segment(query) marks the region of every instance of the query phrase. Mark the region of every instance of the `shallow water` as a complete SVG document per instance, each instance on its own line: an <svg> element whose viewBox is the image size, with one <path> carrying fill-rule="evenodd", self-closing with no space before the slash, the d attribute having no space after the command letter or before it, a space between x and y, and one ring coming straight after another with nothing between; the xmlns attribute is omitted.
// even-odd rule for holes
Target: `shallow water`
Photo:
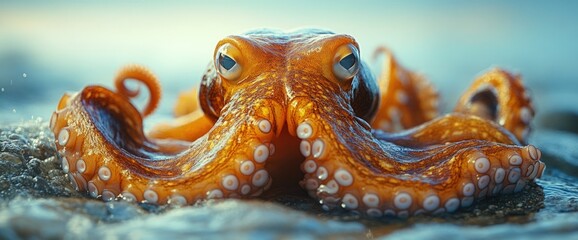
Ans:
<svg viewBox="0 0 578 240"><path fill-rule="evenodd" d="M162 237L197 238L340 238L433 239L447 238L488 239L496 238L533 239L578 237L578 104L578 64L575 43L578 33L577 3L552 4L543 2L521 5L517 2L487 1L483 4L445 1L410 3L392 3L384 1L327 5L321 2L299 1L286 5L221 1L196 5L181 3L171 6L161 3L134 8L131 3L72 5L56 2L33 1L33 5L16 2L0 4L0 139L0 239L33 238L73 239L120 238L157 239ZM533 95L538 111L531 143L540 147L547 169L542 179L518 194L487 199L457 213L434 217L421 216L408 219L367 219L341 212L324 213L315 201L299 196L277 196L273 193L252 201L230 200L209 202L182 208L166 208L120 202L104 203L74 191L62 170L46 122L62 94L67 91L77 91L87 84L111 85L115 72L123 65L136 62L149 66L162 81L164 98L160 108L147 125L169 118L177 92L197 85L206 64L210 61L214 45L223 36L261 27L288 29L314 25L353 35L360 44L363 58L369 61L373 49L384 44L392 49L403 65L423 73L441 90L444 109L451 109L457 97L478 73L491 66L500 66L522 74ZM295 19L296 12L304 17Z"/></svg>

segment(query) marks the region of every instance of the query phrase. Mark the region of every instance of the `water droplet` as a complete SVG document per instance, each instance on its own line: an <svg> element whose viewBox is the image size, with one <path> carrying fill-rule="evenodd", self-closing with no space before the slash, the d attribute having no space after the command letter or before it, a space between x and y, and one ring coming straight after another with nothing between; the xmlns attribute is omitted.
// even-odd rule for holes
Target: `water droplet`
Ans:
<svg viewBox="0 0 578 240"><path fill-rule="evenodd" d="M1 88L1 92L4 92L4 88Z"/></svg>
<svg viewBox="0 0 578 240"><path fill-rule="evenodd" d="M15 113L16 113L16 109L12 109L12 112Z"/></svg>
<svg viewBox="0 0 578 240"><path fill-rule="evenodd" d="M28 76L26 75L28 74L24 73L22 74L23 78L26 78Z"/></svg>

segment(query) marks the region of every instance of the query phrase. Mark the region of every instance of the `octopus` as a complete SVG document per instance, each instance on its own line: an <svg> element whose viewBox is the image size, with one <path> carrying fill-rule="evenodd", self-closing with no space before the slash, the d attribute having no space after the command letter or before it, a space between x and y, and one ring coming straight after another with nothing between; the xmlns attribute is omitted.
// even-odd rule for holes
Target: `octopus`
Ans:
<svg viewBox="0 0 578 240"><path fill-rule="evenodd" d="M439 93L424 77L401 66L387 48L378 48L375 55L384 58L381 74L376 78L360 58L359 46L353 37L324 30L308 29L286 32L263 29L226 37L216 44L212 61L206 69L199 88L184 93L178 98L175 119L152 127L145 133L143 122L158 106L161 94L160 82L148 69L137 65L127 66L118 73L113 90L100 86L87 86L79 92L63 96L50 120L62 166L75 189L106 201L120 200L162 205L190 205L210 199L231 198L255 198L274 187L281 195L285 189L296 188L314 198L327 211L342 209L370 217L396 216L402 218L421 214L436 215L470 207L477 201L490 197L522 191L526 185L542 175L545 168L539 149L526 143L535 112L530 95L519 76L500 69L492 69L477 78L459 100L451 113L439 114ZM148 101L139 108L130 101L141 92L139 88L130 88L127 81L135 81L148 90Z"/></svg>

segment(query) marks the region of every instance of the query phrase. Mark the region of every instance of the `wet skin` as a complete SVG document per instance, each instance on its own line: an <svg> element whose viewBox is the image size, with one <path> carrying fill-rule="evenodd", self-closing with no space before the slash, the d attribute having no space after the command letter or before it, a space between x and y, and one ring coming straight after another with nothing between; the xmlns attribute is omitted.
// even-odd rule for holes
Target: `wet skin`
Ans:
<svg viewBox="0 0 578 240"><path fill-rule="evenodd" d="M175 121L157 126L146 136L143 131L142 119L153 112L160 99L160 86L154 75L142 67L132 66L122 69L116 79L116 92L97 86L88 86L78 94L64 96L50 122L62 158L63 167L76 187L106 201L117 199L162 204L190 204L209 198L253 198L272 187L283 189L300 186L312 197L319 200L324 209L344 208L374 217L386 215L405 217L416 214L438 214L469 206L476 200L523 190L527 182L540 177L545 166L540 160L541 152L532 145L524 146L534 112L531 101L519 77L497 69L479 77L460 100L453 113L438 117L436 91L424 78L401 67L387 49L378 50L386 56L386 69L377 82L359 56L359 45L351 36L319 30L306 29L293 32L262 30L226 37L217 44L213 59L201 81L198 101L183 96L178 104L180 116ZM148 105L140 113L130 102L130 98L139 93L128 90L124 84L127 79L136 79L145 84L151 93Z"/></svg>

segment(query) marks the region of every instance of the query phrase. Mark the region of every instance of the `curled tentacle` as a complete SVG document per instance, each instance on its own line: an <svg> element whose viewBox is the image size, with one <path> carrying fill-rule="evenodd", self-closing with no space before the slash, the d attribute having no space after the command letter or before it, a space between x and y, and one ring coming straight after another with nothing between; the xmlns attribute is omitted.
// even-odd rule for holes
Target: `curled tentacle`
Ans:
<svg viewBox="0 0 578 240"><path fill-rule="evenodd" d="M160 84L154 74L144 67L137 65L130 65L121 69L117 75L114 81L115 86L118 93L128 98L133 98L139 95L140 92L139 88L132 90L128 89L126 85L126 80L133 79L145 85L150 94L148 102L142 112L142 115L146 117L147 116L154 112L157 107L161 97L161 88Z"/></svg>
<svg viewBox="0 0 578 240"><path fill-rule="evenodd" d="M378 82L381 95L381 99L377 114L372 123L372 127L389 132L396 132L416 126L432 119L438 115L438 94L435 88L422 76L406 69L398 63L391 52L386 47L379 47L374 54L376 56L381 55L385 56L384 66L382 72L378 78Z"/></svg>
<svg viewBox="0 0 578 240"><path fill-rule="evenodd" d="M533 118L535 113L529 92L523 85L520 76L514 75L500 69L494 69L477 78L472 85L462 96L459 100L454 110L455 112L459 112L476 115L498 123L516 136L519 141L525 143L531 131L530 123Z"/></svg>

